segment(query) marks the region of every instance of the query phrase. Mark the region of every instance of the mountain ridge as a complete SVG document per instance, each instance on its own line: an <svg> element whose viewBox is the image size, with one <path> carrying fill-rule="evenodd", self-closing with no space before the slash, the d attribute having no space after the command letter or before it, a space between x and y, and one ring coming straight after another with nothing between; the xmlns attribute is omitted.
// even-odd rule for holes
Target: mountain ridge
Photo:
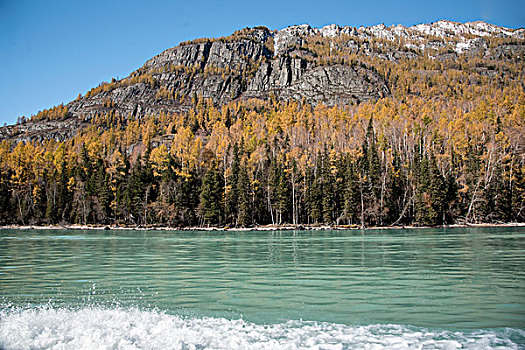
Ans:
<svg viewBox="0 0 525 350"><path fill-rule="evenodd" d="M511 29L480 21L463 23L442 20L435 22L411 26L393 25L388 27L383 24L360 28L331 24L318 29L306 24L292 26L272 31L265 27L246 28L235 32L231 36L215 39L198 39L185 42L166 50L146 61L143 66L123 79L105 83L65 105L67 111L58 118L45 117L46 113L36 114L28 124L10 126L0 129L0 139L26 140L52 138L63 140L75 134L77 129L85 127L94 116L113 111L124 116L141 116L146 114L187 112L198 97L210 98L217 107L234 100L254 98L265 99L274 96L286 100L305 100L311 104L323 103L329 106L348 105L389 96L392 85L363 58L369 57L395 61L425 56L440 60L454 60L463 55L476 55L493 59L507 55L520 58L525 51L525 28ZM317 52L305 47L315 40L330 48L328 53L323 47Z"/></svg>

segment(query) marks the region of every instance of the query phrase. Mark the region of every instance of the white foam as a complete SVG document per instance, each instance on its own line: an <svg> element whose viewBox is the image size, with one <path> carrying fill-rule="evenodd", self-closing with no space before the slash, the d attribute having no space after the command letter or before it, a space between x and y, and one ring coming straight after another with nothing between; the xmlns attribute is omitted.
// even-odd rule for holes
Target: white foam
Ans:
<svg viewBox="0 0 525 350"><path fill-rule="evenodd" d="M7 349L209 349L345 349L350 348L373 349L476 349L484 348L517 349L524 345L525 332L519 329L483 330L468 332L436 331L420 328L397 325L348 326L339 324L315 322L291 321L277 324L261 325L241 320L229 320L222 318L185 318L156 311L135 309L89 307L77 309L47 307L26 309L14 308L4 308L0 313L0 349Z"/></svg>

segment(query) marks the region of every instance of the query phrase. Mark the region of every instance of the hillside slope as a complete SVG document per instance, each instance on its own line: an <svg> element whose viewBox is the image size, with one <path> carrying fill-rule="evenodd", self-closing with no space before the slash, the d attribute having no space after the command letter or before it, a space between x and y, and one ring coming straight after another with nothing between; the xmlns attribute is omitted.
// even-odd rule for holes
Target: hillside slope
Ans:
<svg viewBox="0 0 525 350"><path fill-rule="evenodd" d="M394 83L378 72L373 58L395 62L402 60L415 60L428 57L442 61L458 60L460 56L480 57L488 61L497 61L511 57L522 59L525 52L525 29L514 30L495 26L484 22L460 23L441 21L430 24L422 24L410 27L381 25L356 28L331 25L319 29L304 25L292 26L275 32L263 27L240 30L228 37L216 39L200 39L183 43L167 50L149 60L139 69L124 79L103 83L78 99L67 104L66 109L54 116L38 115L28 124L0 129L0 138L14 138L20 140L52 138L63 140L72 136L94 116L114 111L125 117L163 113L176 113L189 110L194 104L197 97L210 98L217 107L231 101L252 98L265 99L271 96L286 100L304 100L309 103L344 106L388 96ZM480 73L493 74L489 71Z"/></svg>
<svg viewBox="0 0 525 350"><path fill-rule="evenodd" d="M355 28L332 25L317 29L304 24L274 31L262 27L240 30L228 37L185 42L150 59L128 77L102 84L70 103L45 110L18 124L0 128L0 223L64 223L173 226L204 225L248 226L265 224L432 225L462 223L525 221L525 30L503 28L482 22L460 23L441 21L409 27L383 25Z"/></svg>

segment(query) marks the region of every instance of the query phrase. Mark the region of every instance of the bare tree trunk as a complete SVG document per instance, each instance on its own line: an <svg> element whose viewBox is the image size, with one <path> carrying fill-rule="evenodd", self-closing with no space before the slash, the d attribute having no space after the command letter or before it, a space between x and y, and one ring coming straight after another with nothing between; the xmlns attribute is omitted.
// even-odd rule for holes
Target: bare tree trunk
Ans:
<svg viewBox="0 0 525 350"><path fill-rule="evenodd" d="M295 193L295 175L293 169L292 170L292 217L293 225L296 225L297 223L296 212Z"/></svg>
<svg viewBox="0 0 525 350"><path fill-rule="evenodd" d="M144 225L147 225L147 205L148 201L149 187L146 190L145 194L144 209Z"/></svg>
<svg viewBox="0 0 525 350"><path fill-rule="evenodd" d="M471 201L469 205L468 211L466 215L466 220L468 224L469 222L469 218L474 204L477 200L476 196L477 192L482 180L481 176L477 183L473 193Z"/></svg>
<svg viewBox="0 0 525 350"><path fill-rule="evenodd" d="M404 216L407 209L414 198L415 194L411 197L409 201L405 202L408 190L406 190L404 196L404 200L405 204L402 212L397 220L389 226L394 226L398 224L399 222Z"/></svg>
<svg viewBox="0 0 525 350"><path fill-rule="evenodd" d="M270 197L270 189L268 185L267 197L268 203L268 208L271 214L272 224L273 226L275 223L274 216L272 207Z"/></svg>
<svg viewBox="0 0 525 350"><path fill-rule="evenodd" d="M361 208L361 228L364 228L364 206L363 189L363 185L361 180L360 183L360 190Z"/></svg>
<svg viewBox="0 0 525 350"><path fill-rule="evenodd" d="M17 199L19 210L20 215L22 222L23 225L25 225L24 217L23 214L21 205L20 196L21 195L17 194Z"/></svg>
<svg viewBox="0 0 525 350"><path fill-rule="evenodd" d="M86 202L85 193L83 196L82 207L83 205L83 224L86 225L87 221L87 213Z"/></svg>

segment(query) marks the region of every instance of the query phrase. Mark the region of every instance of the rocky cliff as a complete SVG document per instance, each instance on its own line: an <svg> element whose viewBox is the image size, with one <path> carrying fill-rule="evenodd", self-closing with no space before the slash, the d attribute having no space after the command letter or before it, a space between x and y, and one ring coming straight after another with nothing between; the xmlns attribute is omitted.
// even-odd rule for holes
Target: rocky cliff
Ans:
<svg viewBox="0 0 525 350"><path fill-rule="evenodd" d="M350 105L389 96L392 84L371 63L373 59L394 61L416 59L424 56L439 60L455 60L461 57L485 57L489 59L522 59L525 51L524 31L498 27L483 22L459 23L441 21L430 24L422 24L411 27L381 25L357 28L330 25L319 29L305 25L293 26L275 32L263 27L241 29L228 37L216 39L201 39L183 43L167 50L147 61L143 66L126 78L102 84L67 105L67 112L54 119L37 115L30 121L20 125L5 127L0 130L0 139L13 138L20 140L52 138L60 140L68 138L95 116L110 113L118 114L123 117L160 113L177 113L187 111L200 98L210 99L218 106L233 100L254 98L263 99L270 97L287 100L292 99L305 101L314 104L323 103L327 105Z"/></svg>
<svg viewBox="0 0 525 350"><path fill-rule="evenodd" d="M354 103L371 99L376 99L389 93L387 84L383 78L371 69L364 66L332 65L334 66L320 65L307 58L285 52L275 55L272 41L274 34L264 27L250 30L245 30L246 34L235 34L231 37L217 40L208 40L186 43L167 50L146 62L144 66L127 78L104 89L98 94L87 96L68 105L70 112L76 116L99 112L105 105L115 109L124 114L136 114L166 112L178 112L190 106L192 97L210 98L217 105L239 98L266 98L272 94L281 99L305 99L312 103L322 102L329 105Z"/></svg>

